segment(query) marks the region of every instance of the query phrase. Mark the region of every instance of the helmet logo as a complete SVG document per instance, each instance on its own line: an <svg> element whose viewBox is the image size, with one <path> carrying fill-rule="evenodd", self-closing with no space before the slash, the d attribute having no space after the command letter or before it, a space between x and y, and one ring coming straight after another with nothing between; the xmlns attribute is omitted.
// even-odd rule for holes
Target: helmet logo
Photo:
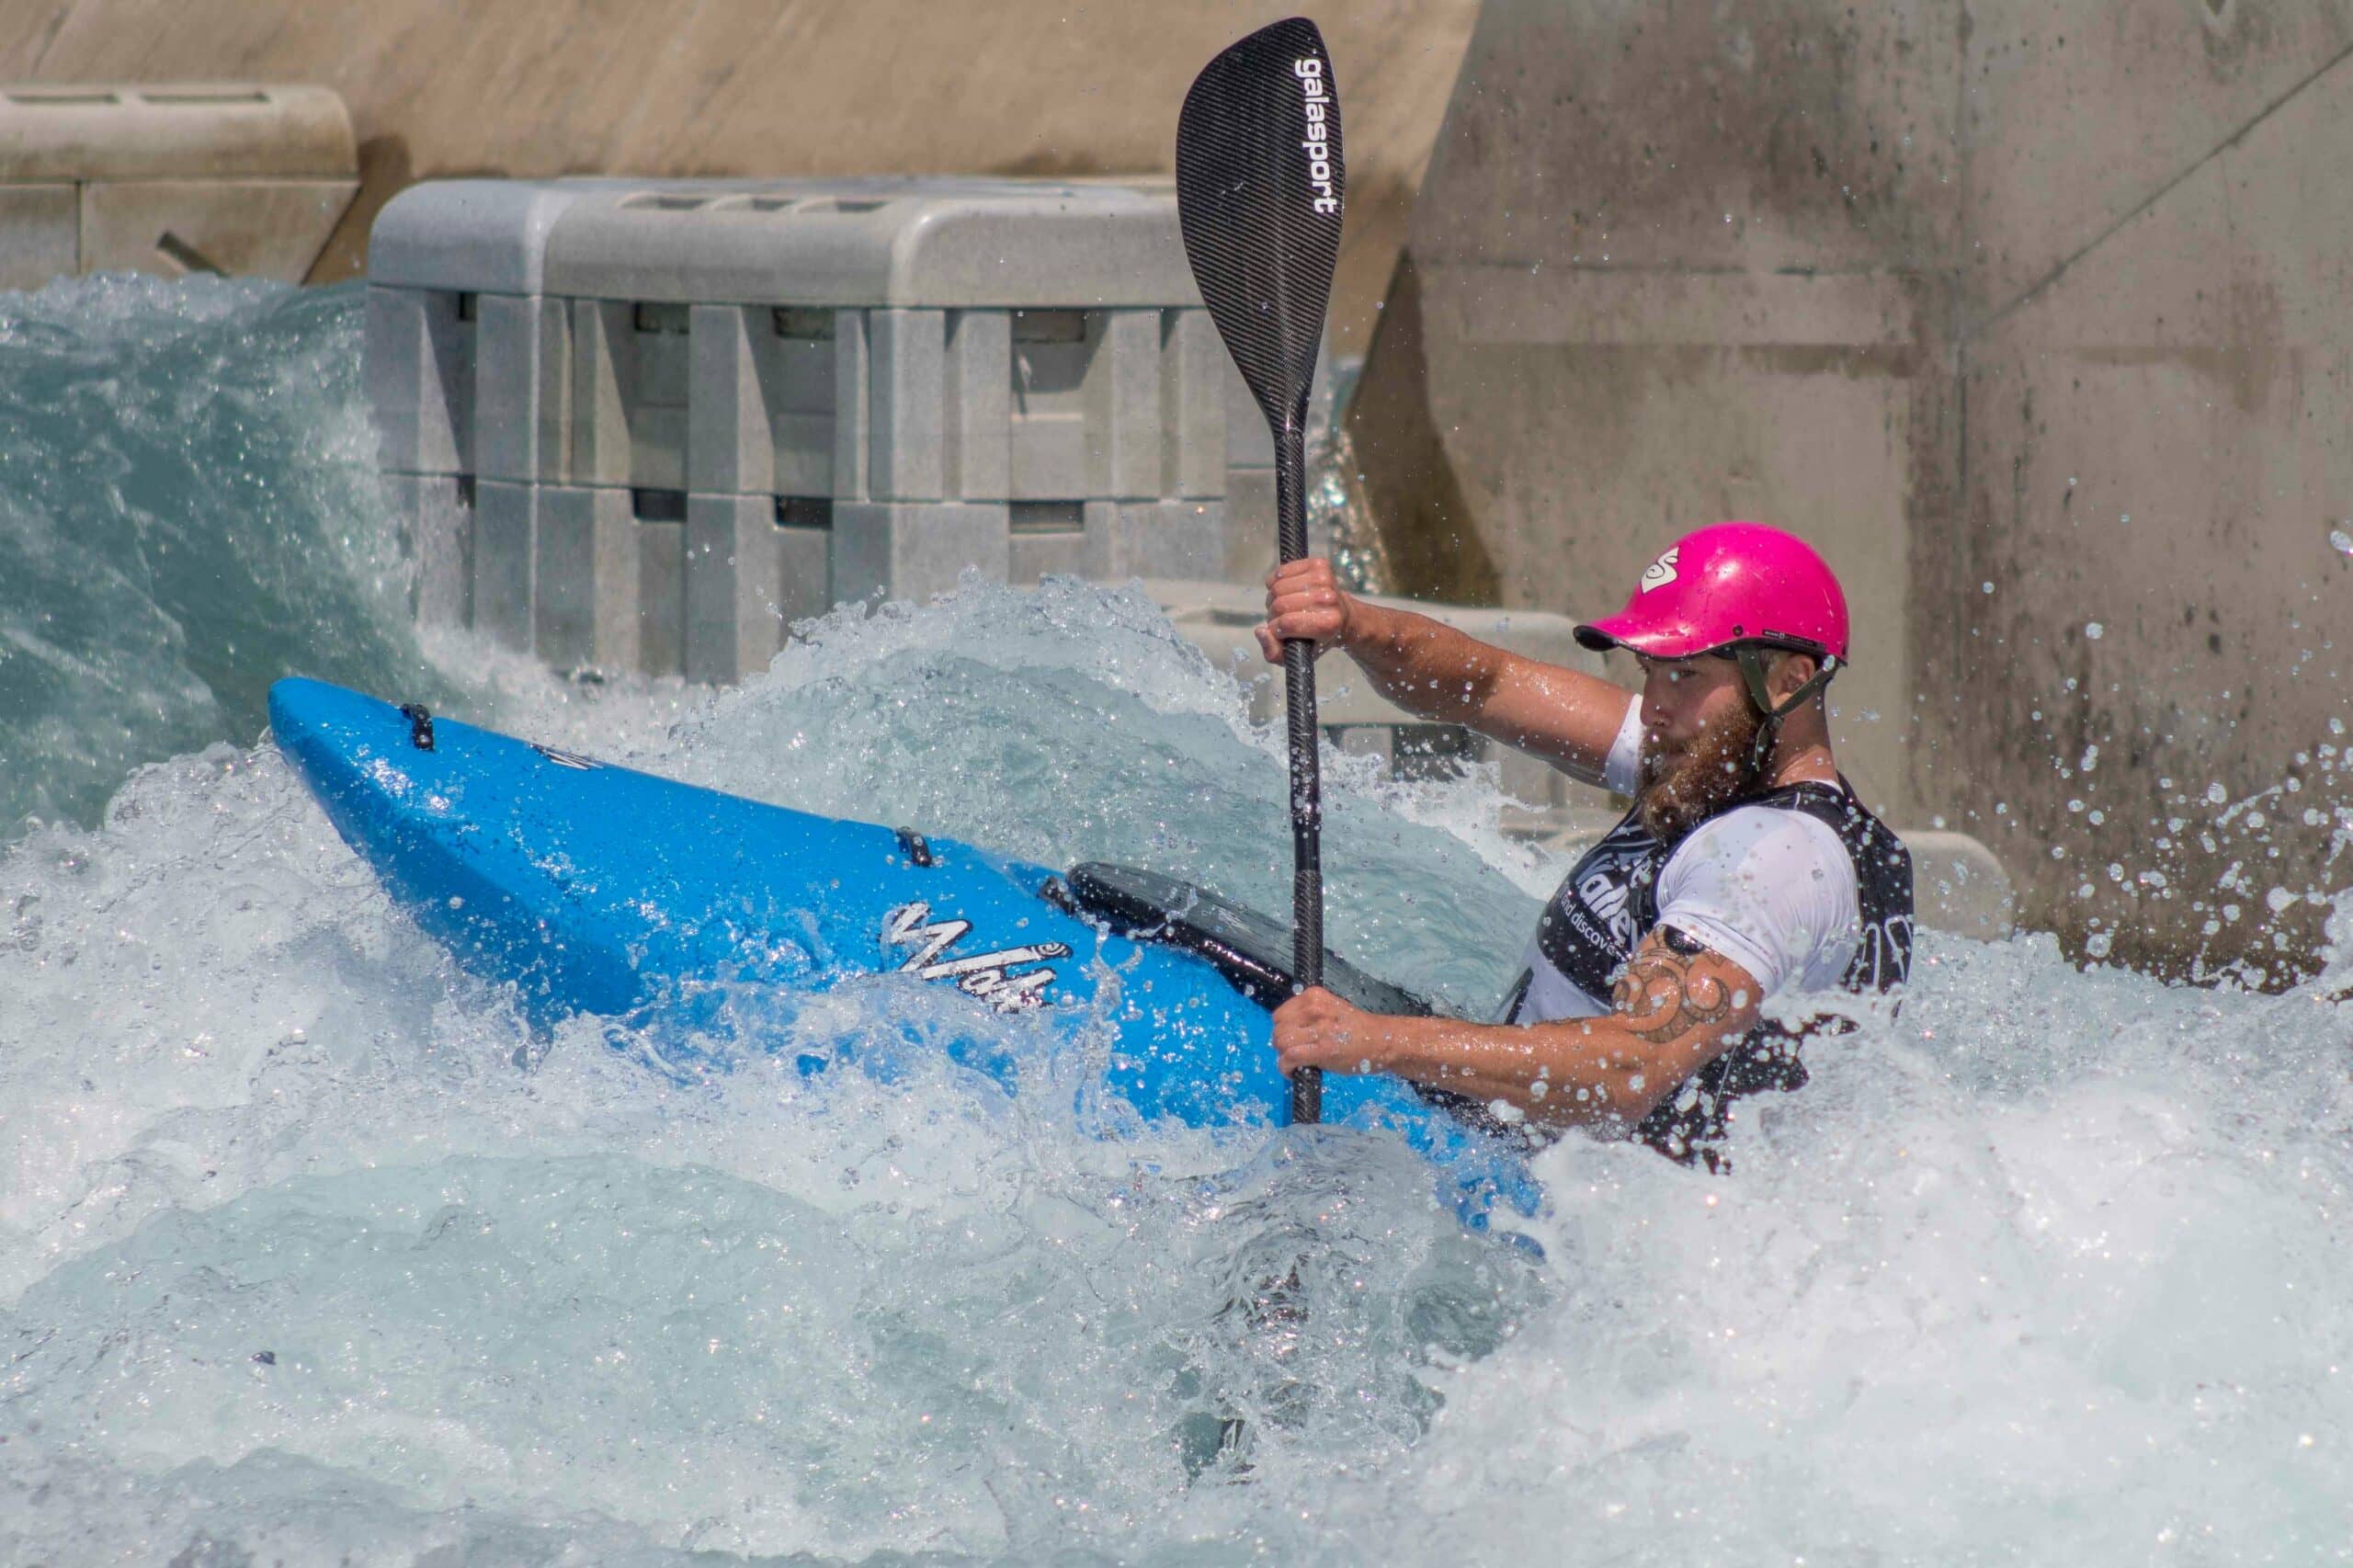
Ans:
<svg viewBox="0 0 2353 1568"><path fill-rule="evenodd" d="M1678 545L1670 547L1643 571L1639 584L1640 591L1645 594L1677 580L1679 549Z"/></svg>

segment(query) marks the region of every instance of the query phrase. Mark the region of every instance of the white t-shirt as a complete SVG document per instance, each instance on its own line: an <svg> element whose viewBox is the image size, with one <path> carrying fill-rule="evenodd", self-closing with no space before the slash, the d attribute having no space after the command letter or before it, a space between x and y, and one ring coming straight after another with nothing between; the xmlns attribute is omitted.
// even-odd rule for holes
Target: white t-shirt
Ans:
<svg viewBox="0 0 2353 1568"><path fill-rule="evenodd" d="M1755 804L1734 808L1703 823L1673 849L1660 870L1656 891L1659 921L1737 964L1758 983L1763 1001L1789 988L1805 992L1838 987L1853 957L1860 936L1859 902L1853 861L1833 827L1804 812ZM1519 1016L1528 1022L1595 1016L1608 1010L1608 999L1591 997L1553 967L1532 938L1527 960L1533 974ZM1638 701L1630 710L1605 765L1604 780L1614 790L1631 795L1637 787L1641 731Z"/></svg>

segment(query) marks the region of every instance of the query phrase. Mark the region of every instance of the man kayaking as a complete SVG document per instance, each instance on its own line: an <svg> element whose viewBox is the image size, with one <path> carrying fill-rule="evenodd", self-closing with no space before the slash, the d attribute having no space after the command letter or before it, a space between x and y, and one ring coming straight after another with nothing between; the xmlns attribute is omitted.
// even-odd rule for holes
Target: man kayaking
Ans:
<svg viewBox="0 0 2353 1568"><path fill-rule="evenodd" d="M1489 1106L1510 1107L1539 1129L1582 1124L1623 1130L1678 1161L1719 1167L1733 1100L1766 1088L1794 1089L1806 1080L1798 1050L1805 1033L1761 1019L1762 1005L1780 992L1887 992L1904 982L1910 960L1914 883L1908 852L1852 792L1834 764L1823 689L1848 655L1848 616L1837 579L1811 547L1777 528L1733 521L1688 533L1649 564L1620 614L1575 628L1585 647L1632 651L1644 676L1639 697L1598 678L1489 646L1425 616L1370 604L1341 590L1323 559L1295 561L1270 574L1260 643L1274 663L1286 638L1344 648L1388 699L1426 719L1463 725L1635 800L1632 811L1578 862L1545 908L1499 1025L1369 1014L1316 987L1288 1001L1274 1015L1274 1043L1283 1071L1385 1072Z"/></svg>

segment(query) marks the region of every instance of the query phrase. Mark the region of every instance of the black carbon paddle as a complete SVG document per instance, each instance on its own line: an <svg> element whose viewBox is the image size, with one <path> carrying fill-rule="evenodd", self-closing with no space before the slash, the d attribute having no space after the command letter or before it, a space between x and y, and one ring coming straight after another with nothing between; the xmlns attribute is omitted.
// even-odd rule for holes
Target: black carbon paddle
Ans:
<svg viewBox="0 0 2353 1568"><path fill-rule="evenodd" d="M1301 559L1307 548L1303 480L1306 408L1341 236L1344 183L1340 117L1329 59L1320 32L1310 20L1297 17L1270 25L1225 50L1203 69L1186 96L1175 151L1179 218L1191 270L1222 338L1269 424L1276 454L1279 552L1283 562ZM1284 646L1294 851L1294 970L1301 986L1321 985L1324 948L1316 710L1313 644L1288 639ZM1292 1121L1313 1123L1320 1119L1322 1074L1311 1067L1292 1076Z"/></svg>

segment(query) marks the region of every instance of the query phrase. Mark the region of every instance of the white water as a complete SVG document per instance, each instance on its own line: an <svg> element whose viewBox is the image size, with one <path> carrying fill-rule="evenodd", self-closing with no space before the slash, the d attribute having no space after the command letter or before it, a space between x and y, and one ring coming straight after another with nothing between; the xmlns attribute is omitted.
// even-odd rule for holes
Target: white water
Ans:
<svg viewBox="0 0 2353 1568"><path fill-rule="evenodd" d="M1760 1108L1722 1180L1581 1138L1544 1156L1543 1257L1461 1233L1398 1145L1344 1134L1086 1136L1051 1093L1013 1099L916 1051L911 1078L804 1078L768 1062L682 1087L585 1020L545 1046L396 915L267 750L223 743L133 775L97 826L39 826L0 850L0 1558L51 1562L664 1562L694 1551L836 1561L1335 1562L2310 1563L2353 1556L2353 1054L2346 967L2279 997L2075 971L2040 937L1994 947L1931 937L1903 1020L1815 1051L1810 1088ZM532 735L767 798L937 830L1056 862L1098 855L1153 863L1267 905L1283 894L1279 744L1132 592L971 587L945 606L837 616L736 693L562 687L459 640L417 650L379 604L388 534L325 437L352 426L348 373L257 406L245 438L309 581L297 599L350 601L385 648L381 676ZM1485 781L1393 790L1336 764L1330 826L1336 942L1380 971L1471 1006L1504 978L1555 867L1519 860L1485 828L1497 802ZM164 317L207 318L210 403L352 351L350 296L217 296L198 286L134 301L40 301L119 392L85 399L83 447L125 439L108 418L163 396L78 311L174 341ZM882 983L812 1004L788 1025L794 1040L978 1028L954 994ZM68 499L12 513L37 543L90 537ZM179 526L220 557L239 514L201 498ZM288 668L334 671L343 636L329 626L281 653ZM1251 1310L1259 1285L1295 1267L1302 1317ZM13 757L18 781L64 774L87 748ZM66 437L16 426L28 452Z"/></svg>

